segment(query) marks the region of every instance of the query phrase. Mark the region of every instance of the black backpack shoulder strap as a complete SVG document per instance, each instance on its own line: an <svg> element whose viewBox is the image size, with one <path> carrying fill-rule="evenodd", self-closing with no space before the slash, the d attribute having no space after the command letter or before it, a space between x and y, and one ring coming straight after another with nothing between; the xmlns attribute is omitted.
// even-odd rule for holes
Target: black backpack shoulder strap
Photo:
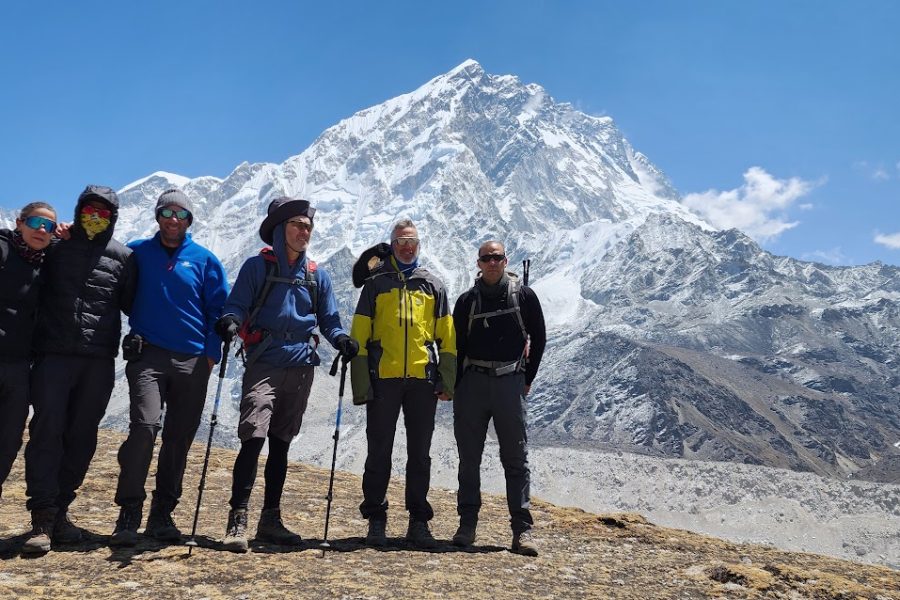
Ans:
<svg viewBox="0 0 900 600"><path fill-rule="evenodd" d="M260 292L257 296L251 308L247 321L247 327L251 329L253 323L265 302L271 290L273 283L278 279L275 275L278 269L277 258L271 248L266 247L261 250L260 253L264 260L265 270L265 277L263 286Z"/></svg>
<svg viewBox="0 0 900 600"><path fill-rule="evenodd" d="M275 269L267 270L265 293L268 293L269 287L274 283L284 283L291 286L300 286L305 287L308 291L310 296L312 308L312 314L317 315L319 300L319 287L317 273L317 264L313 260L308 260L307 265L306 272L303 278L291 277L284 277L273 274ZM267 266L270 264L267 257ZM277 267L277 261L275 261L275 267Z"/></svg>
<svg viewBox="0 0 900 600"><path fill-rule="evenodd" d="M485 327L488 327L488 319L494 317L506 314L514 314L523 336L527 338L527 333L521 313L521 309L519 305L519 292L521 289L521 283L517 275L513 273L507 273L509 282L507 286L506 308L486 313L481 313L481 297L479 292L477 283L473 288L476 298L472 305L469 318L469 332L471 329L473 320L480 318L485 320Z"/></svg>
<svg viewBox="0 0 900 600"><path fill-rule="evenodd" d="M471 301L468 322L468 333L471 334L473 323L477 315L480 315L481 307L481 295L477 283L469 290L473 297Z"/></svg>
<svg viewBox="0 0 900 600"><path fill-rule="evenodd" d="M521 282L518 277L511 273L509 275L509 283L507 287L507 308L512 309L522 333L523 337L527 338L527 332L525 327L519 300L519 294L522 288Z"/></svg>

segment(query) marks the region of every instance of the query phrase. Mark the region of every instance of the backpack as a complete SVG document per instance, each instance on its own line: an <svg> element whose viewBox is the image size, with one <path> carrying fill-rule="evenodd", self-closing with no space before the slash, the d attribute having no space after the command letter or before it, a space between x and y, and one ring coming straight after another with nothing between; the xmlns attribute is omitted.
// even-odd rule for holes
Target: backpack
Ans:
<svg viewBox="0 0 900 600"><path fill-rule="evenodd" d="M506 304L507 308L486 313L480 312L482 300L478 285L473 286L472 291L475 297L471 305L468 324L468 331L470 334L474 319L480 318L485 320L485 327L489 327L489 318L506 314L514 313L517 322L524 338L527 340L528 336L521 313L521 309L519 305L518 293L522 287L519 279L517 275L513 273L507 272L508 280Z"/></svg>
<svg viewBox="0 0 900 600"><path fill-rule="evenodd" d="M306 273L303 279L277 276L278 260L276 255L271 247L265 247L259 251L265 263L265 283L250 309L249 315L240 328L238 334L242 343L236 354L243 358L245 366L251 365L267 346L268 332L261 328L255 327L254 323L266 300L274 283L282 283L306 287L309 291L313 315L317 317L318 303L318 283L316 277L317 265L315 261L308 259ZM249 357L244 358L246 348L254 345L258 346ZM318 338L314 335L315 341L318 346Z"/></svg>
<svg viewBox="0 0 900 600"><path fill-rule="evenodd" d="M470 309L468 324L468 333L471 333L472 326L475 319L483 319L485 328L489 327L489 318L513 313L525 341L522 354L515 370L520 371L524 370L529 355L530 341L523 320L518 296L522 286L518 276L514 273L507 272L508 280L506 303L506 308L486 313L481 311L482 300L478 285L473 286L472 290L474 297ZM480 362L466 358L465 360L472 364Z"/></svg>

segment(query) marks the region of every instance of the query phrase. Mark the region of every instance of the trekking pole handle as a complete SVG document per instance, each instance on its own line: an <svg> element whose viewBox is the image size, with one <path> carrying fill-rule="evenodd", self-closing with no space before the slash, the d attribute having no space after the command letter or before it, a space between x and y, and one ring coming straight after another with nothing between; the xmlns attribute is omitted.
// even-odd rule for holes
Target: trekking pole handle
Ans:
<svg viewBox="0 0 900 600"><path fill-rule="evenodd" d="M348 360L343 360L341 364L341 373L339 389L339 399L343 400L342 399L344 395L347 369ZM340 411L340 405L339 408Z"/></svg>
<svg viewBox="0 0 900 600"><path fill-rule="evenodd" d="M220 380L225 377L226 367L227 363L227 359L230 349L231 340L227 340L223 342L223 346L222 359L220 364L219 375Z"/></svg>
<svg viewBox="0 0 900 600"><path fill-rule="evenodd" d="M339 361L340 361L341 355L342 354L338 353L333 362L330 369L329 373L331 376L335 376L337 374Z"/></svg>

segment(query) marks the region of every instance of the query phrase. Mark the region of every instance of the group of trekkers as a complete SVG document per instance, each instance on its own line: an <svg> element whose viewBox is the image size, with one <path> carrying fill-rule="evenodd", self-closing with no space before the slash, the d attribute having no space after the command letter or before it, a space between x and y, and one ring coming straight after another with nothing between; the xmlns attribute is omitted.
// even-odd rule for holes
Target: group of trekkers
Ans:
<svg viewBox="0 0 900 600"><path fill-rule="evenodd" d="M188 230L194 219L193 203L181 189L166 189L155 204L156 235L124 245L112 238L120 206L112 188L91 185L79 196L72 224L59 223L54 208L45 202L31 202L20 211L14 231L0 229L0 470L0 492L20 448L29 409L33 408L25 454L26 505L33 523L21 552L35 555L82 540L86 533L74 523L69 510L96 450L98 428L114 388L115 362L121 340L130 397L130 431L118 451L119 473L114 502L121 508L109 544L134 547L140 539L147 480L157 435L163 431L152 496L143 535L164 542L179 543L183 537L172 516L181 496L188 451L199 427L211 372L237 337L245 360L238 427L240 450L234 464L229 515L222 547L235 552L248 552L248 511L260 453L268 440L264 497L254 540L292 547L303 540L282 523L281 502L291 441L299 433L319 358L317 348L320 333L350 366L353 403L366 406L367 448L360 512L368 522L366 545L387 545L388 489L395 429L402 409L407 437L405 507L410 515L405 539L420 549L437 547L428 524L435 514L427 499L431 467L430 450L438 401L453 401L454 431L459 453L458 528L451 543L463 547L474 545L481 502L480 468L489 422L493 420L505 477L514 552L535 557L539 550L532 535L525 399L541 361L546 337L541 305L533 291L506 269L508 259L501 241L485 241L478 250L476 283L450 307L444 284L419 264L420 239L415 224L407 218L394 223L389 240L364 251L353 267L353 284L362 288L349 333L342 326L330 276L307 257L316 211L306 199L273 199L258 232L268 246L244 263L230 292L225 270L216 255L192 240ZM121 313L127 314L130 331L121 339Z"/></svg>

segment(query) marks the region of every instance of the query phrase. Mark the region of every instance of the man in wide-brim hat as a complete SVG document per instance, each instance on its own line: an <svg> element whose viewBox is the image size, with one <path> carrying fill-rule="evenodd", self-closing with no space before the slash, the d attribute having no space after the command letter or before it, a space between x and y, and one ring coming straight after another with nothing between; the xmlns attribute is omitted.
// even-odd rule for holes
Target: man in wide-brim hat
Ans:
<svg viewBox="0 0 900 600"><path fill-rule="evenodd" d="M238 432L241 448L234 465L229 517L224 544L226 549L237 552L248 551L247 527L249 502L256 474L258 457L267 437L269 442L269 452L265 470L264 502L256 533L256 540L281 545L296 545L302 541L300 536L287 529L281 520L280 501L287 471L287 455L291 441L299 432L319 357L316 351L317 339L313 332L316 326L329 342L348 359L356 355L359 347L342 328L330 277L305 255L312 235L315 210L308 201L284 197L273 200L259 230L260 238L270 246L243 264L216 328L225 340L241 332L246 360Z"/></svg>

